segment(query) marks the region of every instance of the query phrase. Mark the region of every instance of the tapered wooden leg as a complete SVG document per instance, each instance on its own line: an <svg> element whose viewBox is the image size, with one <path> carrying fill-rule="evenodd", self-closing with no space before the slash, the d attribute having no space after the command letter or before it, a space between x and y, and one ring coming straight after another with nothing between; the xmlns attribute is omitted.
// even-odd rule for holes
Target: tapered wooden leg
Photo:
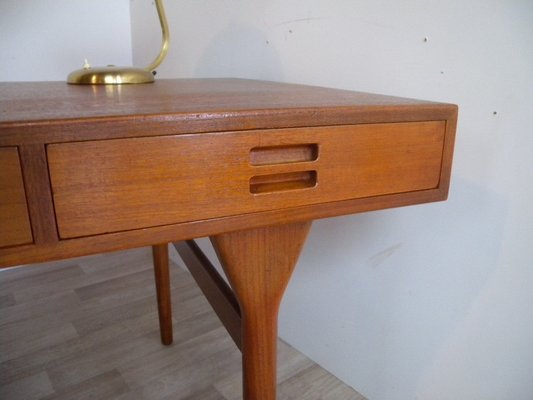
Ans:
<svg viewBox="0 0 533 400"><path fill-rule="evenodd" d="M157 298L159 320L161 340L164 345L169 345L173 342L172 318L170 286L169 265L168 244L163 244L152 246L155 279Z"/></svg>
<svg viewBox="0 0 533 400"><path fill-rule="evenodd" d="M226 233L210 238L213 244L236 296L241 310L242 320L243 391L245 400L276 400L277 323L279 306L312 222L305 222Z"/></svg>

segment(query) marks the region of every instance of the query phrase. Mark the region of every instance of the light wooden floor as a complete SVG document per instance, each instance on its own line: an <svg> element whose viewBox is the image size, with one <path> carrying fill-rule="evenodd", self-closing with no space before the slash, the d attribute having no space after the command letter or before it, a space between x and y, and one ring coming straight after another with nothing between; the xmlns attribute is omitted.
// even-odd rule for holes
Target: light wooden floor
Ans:
<svg viewBox="0 0 533 400"><path fill-rule="evenodd" d="M174 344L169 347L160 345L150 249L145 248L136 250L0 271L0 400L36 399L93 399L97 400L114 399L128 400L145 399L230 400L241 399L240 354L188 273L173 263L171 270L174 330ZM362 396L280 340L279 346L278 399L329 400L365 400Z"/></svg>

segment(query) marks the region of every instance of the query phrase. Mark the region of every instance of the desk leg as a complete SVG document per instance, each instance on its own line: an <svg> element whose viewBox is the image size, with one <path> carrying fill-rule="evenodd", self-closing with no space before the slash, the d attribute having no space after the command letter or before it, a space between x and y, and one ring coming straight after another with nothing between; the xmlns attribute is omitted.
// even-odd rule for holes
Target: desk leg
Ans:
<svg viewBox="0 0 533 400"><path fill-rule="evenodd" d="M239 303L242 319L243 390L245 400L276 400L277 324L279 305L312 222L305 222L226 233L212 237L211 239Z"/></svg>
<svg viewBox="0 0 533 400"><path fill-rule="evenodd" d="M166 243L152 246L153 259L158 308L161 340L164 345L170 345L173 340L171 301L170 286L169 267L169 261L168 246Z"/></svg>

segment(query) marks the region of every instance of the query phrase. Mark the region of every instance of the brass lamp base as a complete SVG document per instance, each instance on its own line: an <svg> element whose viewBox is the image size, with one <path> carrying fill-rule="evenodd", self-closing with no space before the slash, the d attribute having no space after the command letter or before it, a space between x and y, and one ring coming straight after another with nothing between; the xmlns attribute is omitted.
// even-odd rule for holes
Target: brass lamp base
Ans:
<svg viewBox="0 0 533 400"><path fill-rule="evenodd" d="M118 85L125 84L152 83L154 82L154 75L149 71L144 69L129 67L123 67L109 66L107 67L85 68L74 71L68 75L67 82L70 84L107 85L114 84Z"/></svg>

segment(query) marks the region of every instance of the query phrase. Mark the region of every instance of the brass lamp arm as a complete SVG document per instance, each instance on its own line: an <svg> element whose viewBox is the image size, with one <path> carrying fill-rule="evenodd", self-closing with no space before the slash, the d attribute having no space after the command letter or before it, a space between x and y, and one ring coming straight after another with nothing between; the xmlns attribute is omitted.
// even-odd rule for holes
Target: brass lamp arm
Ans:
<svg viewBox="0 0 533 400"><path fill-rule="evenodd" d="M168 24L164 8L161 0L155 0L155 3L161 27L162 33L162 46L160 51L156 58L152 62L152 63L143 69L149 71L153 71L161 64L165 57L168 51L169 45L169 31Z"/></svg>

